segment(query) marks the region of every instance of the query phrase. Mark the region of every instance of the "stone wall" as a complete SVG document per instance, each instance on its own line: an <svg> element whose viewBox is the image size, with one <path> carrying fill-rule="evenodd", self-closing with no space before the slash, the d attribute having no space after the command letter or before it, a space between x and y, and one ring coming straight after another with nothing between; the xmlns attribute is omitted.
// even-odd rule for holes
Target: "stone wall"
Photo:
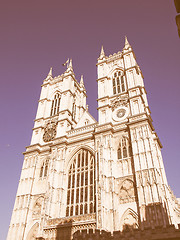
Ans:
<svg viewBox="0 0 180 240"><path fill-rule="evenodd" d="M93 230L89 230L89 232L85 231L87 230L77 231L73 236L73 240L180 240L180 226L179 224L179 229L175 229L174 225L172 225L166 228L157 228L151 229L153 228L148 228L143 230L135 229L128 228L122 232L118 231L112 233L104 231L96 230L93 233Z"/></svg>

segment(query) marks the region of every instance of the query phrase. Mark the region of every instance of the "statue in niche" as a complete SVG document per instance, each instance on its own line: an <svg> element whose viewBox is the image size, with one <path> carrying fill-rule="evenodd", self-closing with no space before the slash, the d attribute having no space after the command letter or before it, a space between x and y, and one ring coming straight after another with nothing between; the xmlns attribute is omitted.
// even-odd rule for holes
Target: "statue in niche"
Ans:
<svg viewBox="0 0 180 240"><path fill-rule="evenodd" d="M131 202L134 201L135 197L133 182L130 180L126 179L122 184L120 188L119 194L120 198L120 202L123 203Z"/></svg>
<svg viewBox="0 0 180 240"><path fill-rule="evenodd" d="M32 216L33 218L37 218L40 217L42 209L42 206L44 198L43 197L39 197L36 201L34 205L33 210Z"/></svg>

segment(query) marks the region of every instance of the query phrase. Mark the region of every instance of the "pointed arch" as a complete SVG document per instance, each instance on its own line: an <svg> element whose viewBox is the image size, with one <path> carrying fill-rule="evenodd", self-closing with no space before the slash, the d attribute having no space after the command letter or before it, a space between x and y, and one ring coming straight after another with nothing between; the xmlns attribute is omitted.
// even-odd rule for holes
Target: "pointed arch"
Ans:
<svg viewBox="0 0 180 240"><path fill-rule="evenodd" d="M119 197L120 203L124 203L133 202L135 201L135 194L134 187L134 183L131 179L127 178L125 178L120 185L119 190Z"/></svg>
<svg viewBox="0 0 180 240"><path fill-rule="evenodd" d="M116 64L111 70L108 75L108 77L110 77L111 78L115 72L120 71L124 74L124 69Z"/></svg>
<svg viewBox="0 0 180 240"><path fill-rule="evenodd" d="M139 227L138 220L138 215L133 209L129 208L127 209L126 209L121 218L120 223L120 229L121 231L126 229L128 227L133 228L137 228Z"/></svg>
<svg viewBox="0 0 180 240"><path fill-rule="evenodd" d="M113 94L117 94L122 93L126 91L126 86L125 82L124 69L120 68L117 66L109 73L111 80L112 78L112 82Z"/></svg>
<svg viewBox="0 0 180 240"><path fill-rule="evenodd" d="M37 222L34 223L34 221L30 227L29 232L28 230L27 235L25 239L28 240L36 240L37 238L38 233L39 223Z"/></svg>
<svg viewBox="0 0 180 240"><path fill-rule="evenodd" d="M78 149L77 148L75 153L69 161L68 167L68 171L67 176L68 176L67 183L67 197L66 216L82 215L87 214L94 213L96 210L95 186L95 157L93 153L86 147L82 147Z"/></svg>
<svg viewBox="0 0 180 240"><path fill-rule="evenodd" d="M70 152L66 159L65 169L68 170L70 167L71 163L73 159L73 157L79 150L84 149L92 153L92 155L96 155L95 154L94 148L93 150L90 146L86 145L81 145L77 147Z"/></svg>
<svg viewBox="0 0 180 240"><path fill-rule="evenodd" d="M62 92L60 88L58 87L56 87L51 93L49 97L51 100L54 98L55 94L57 94L57 93L61 95L62 95Z"/></svg>
<svg viewBox="0 0 180 240"><path fill-rule="evenodd" d="M131 157L131 147L130 142L127 136L122 136L119 142L118 148L117 151L117 159L120 160L126 159L130 157Z"/></svg>

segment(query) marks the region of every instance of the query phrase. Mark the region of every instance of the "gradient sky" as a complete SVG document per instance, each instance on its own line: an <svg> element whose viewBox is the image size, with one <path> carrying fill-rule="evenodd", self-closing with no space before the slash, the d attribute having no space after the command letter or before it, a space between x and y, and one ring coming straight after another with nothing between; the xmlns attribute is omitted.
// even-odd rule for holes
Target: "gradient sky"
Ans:
<svg viewBox="0 0 180 240"><path fill-rule="evenodd" d="M74 71L78 80L83 73L88 96L89 112L97 119L97 84L96 61L99 55L101 46L103 43L106 56L122 50L124 43L125 34L132 46L143 74L154 126L163 146L163 158L169 184L177 197L180 197L180 150L180 93L180 40L178 36L175 20L176 11L172 0L95 0L60 0L42 0L18 1L2 1L0 9L0 75L1 83L0 92L1 122L0 127L1 131L0 146L0 187L1 191L0 206L0 240L5 239L10 221L23 162L23 157L22 153L30 143L31 135L41 88L41 84L52 66L54 76L64 73L65 69L62 65L68 58L72 58Z"/></svg>

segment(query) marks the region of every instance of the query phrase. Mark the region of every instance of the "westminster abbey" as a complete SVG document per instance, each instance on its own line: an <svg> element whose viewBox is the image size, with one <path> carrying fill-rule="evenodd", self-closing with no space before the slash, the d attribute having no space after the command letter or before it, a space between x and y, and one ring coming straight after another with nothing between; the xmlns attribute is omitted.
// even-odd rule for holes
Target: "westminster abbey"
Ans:
<svg viewBox="0 0 180 240"><path fill-rule="evenodd" d="M22 170L8 234L7 240L38 240L102 239L151 239L150 233L159 228L160 234L166 237L157 239L168 239L170 228L173 233L174 239L178 239L180 219L180 203L173 194L167 182L161 151L162 146L153 126L141 69L138 65L132 48L126 37L123 50L106 57L103 46L97 61L98 105L98 123L91 115L86 104L86 90L84 84L83 77L78 81L75 76L71 59L65 63L67 68L63 74L53 77L51 68L43 82L30 145L26 148ZM135 235L148 232L148 237L135 238ZM131 232L131 238L126 234Z"/></svg>

